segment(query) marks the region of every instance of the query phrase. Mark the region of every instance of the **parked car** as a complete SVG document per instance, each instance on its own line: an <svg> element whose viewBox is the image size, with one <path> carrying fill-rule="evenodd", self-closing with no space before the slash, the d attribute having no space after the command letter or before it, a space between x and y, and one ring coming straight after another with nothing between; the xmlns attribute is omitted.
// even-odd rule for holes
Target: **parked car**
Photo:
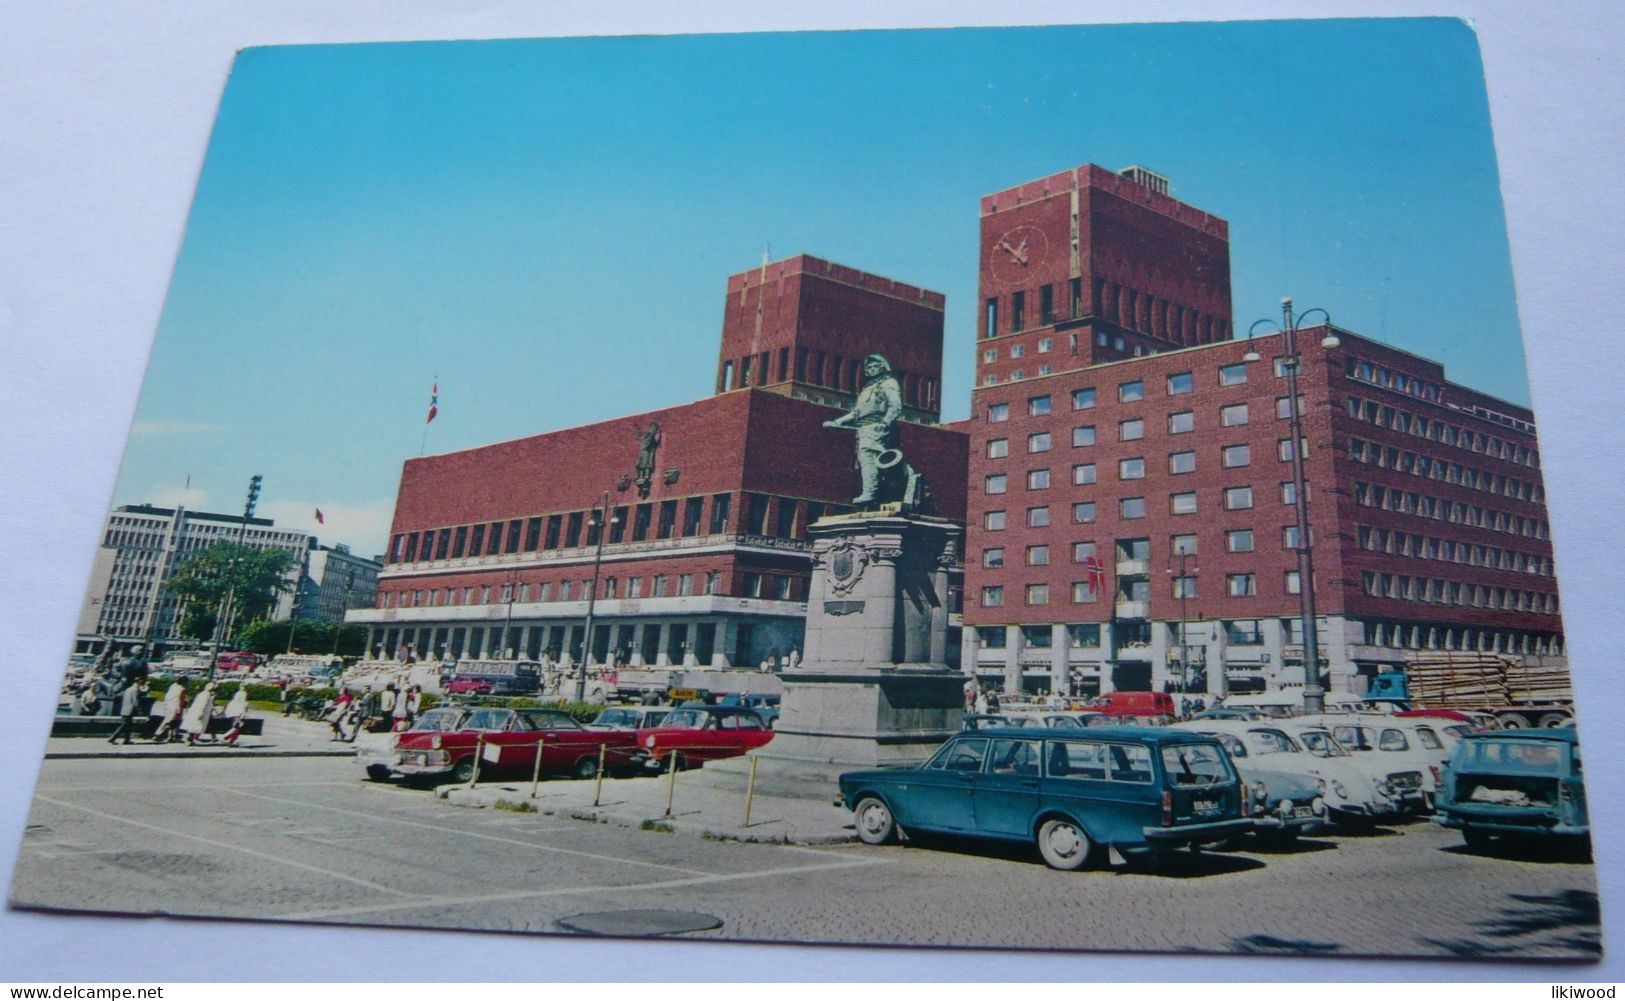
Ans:
<svg viewBox="0 0 1625 1001"><path fill-rule="evenodd" d="M764 723L771 729L781 713L780 696L750 693L725 695L718 698L714 704L721 706L744 707L754 709L762 718Z"/></svg>
<svg viewBox="0 0 1625 1001"><path fill-rule="evenodd" d="M963 717L962 730L983 730L997 728L1039 727L1043 725L1035 715L1007 715L1000 713L984 713L980 714L970 713Z"/></svg>
<svg viewBox="0 0 1625 1001"><path fill-rule="evenodd" d="M710 705L673 709L657 726L637 731L638 745L645 755L649 766L656 769L667 768L673 755L677 768L683 768L706 761L743 755L770 742L775 735L755 710L741 707Z"/></svg>
<svg viewBox="0 0 1625 1001"><path fill-rule="evenodd" d="M1436 824L1460 830L1468 847L1487 848L1493 839L1505 837L1564 840L1589 853L1589 820L1576 730L1569 728L1469 734L1460 741L1444 774L1437 801Z"/></svg>
<svg viewBox="0 0 1625 1001"><path fill-rule="evenodd" d="M1421 774L1415 771L1391 773L1387 762L1374 756L1354 754L1337 740L1328 726L1305 718L1285 718L1271 721L1294 739L1310 754L1320 760L1320 767L1330 783L1329 810L1333 819L1348 825L1364 826L1416 812L1421 806Z"/></svg>
<svg viewBox="0 0 1625 1001"><path fill-rule="evenodd" d="M469 783L475 775L477 754L481 775L530 776L536 768L537 748L541 749L540 775L591 778L597 774L602 747L605 771L621 771L640 768L643 760L635 731L589 730L563 712L535 709L439 707L423 713L411 730L396 734L383 761L373 756L362 760L368 777L379 781L397 777Z"/></svg>
<svg viewBox="0 0 1625 1001"><path fill-rule="evenodd" d="M900 831L929 831L995 840L1035 842L1047 865L1069 871L1102 859L1109 847L1128 857L1143 857L1177 847L1224 840L1251 829L1251 821L1242 815L1242 788L1226 753L1211 737L1168 729L1109 726L1073 734L1035 727L962 732L953 736L922 766L849 772L840 776L841 803L853 812L859 839L872 845L891 841Z"/></svg>
<svg viewBox="0 0 1625 1001"><path fill-rule="evenodd" d="M618 706L605 709L598 714L591 723L587 724L589 729L600 730L638 730L658 726L671 709L663 706Z"/></svg>
<svg viewBox="0 0 1625 1001"><path fill-rule="evenodd" d="M1303 718L1327 726L1341 745L1356 755L1373 755L1382 760L1392 782L1402 793L1400 798L1416 812L1432 812L1439 778L1449 756L1436 732L1422 724L1389 716L1364 714ZM1420 784L1412 791L1410 774L1414 771L1420 777Z"/></svg>
<svg viewBox="0 0 1625 1001"><path fill-rule="evenodd" d="M1257 837L1266 843L1287 844L1303 833L1315 833L1328 819L1327 795L1332 792L1329 782L1314 769L1315 758L1305 753L1285 732L1276 727L1245 721L1202 720L1172 724L1172 728L1206 735L1221 742L1244 785L1250 808L1244 811L1252 817Z"/></svg>

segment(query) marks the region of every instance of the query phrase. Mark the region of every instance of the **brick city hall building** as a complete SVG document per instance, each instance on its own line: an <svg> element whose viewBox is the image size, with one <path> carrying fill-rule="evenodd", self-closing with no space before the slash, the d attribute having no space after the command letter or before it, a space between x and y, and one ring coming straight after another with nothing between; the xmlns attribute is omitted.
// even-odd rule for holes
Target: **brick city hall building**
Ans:
<svg viewBox="0 0 1625 1001"><path fill-rule="evenodd" d="M1355 679L1436 651L1490 651L1561 663L1562 635L1533 416L1528 410L1450 382L1436 362L1342 331L1325 347L1326 326L1299 331L1301 446L1292 442L1283 334L1234 339L1226 222L1169 197L1165 179L1135 167L1116 175L1091 164L983 198L976 378L972 405L963 656L966 669L1012 690L1094 693L1116 689L1258 690L1304 679L1292 448L1303 447L1321 662L1333 689L1364 691Z"/></svg>
<svg viewBox="0 0 1625 1001"><path fill-rule="evenodd" d="M847 511L859 488L852 433L821 426L855 401L867 353L887 356L903 393L901 448L933 489L939 515L963 522L967 471L966 435L934 424L939 418L944 301L940 294L810 257L796 256L729 277L715 395L689 404L467 450L405 461L377 605L347 616L369 626L368 649L399 657L409 647L418 657L582 657L589 593L594 583L591 661L653 667L755 666L771 656L781 663L801 646L812 555L807 526L824 515ZM610 517L607 534L599 538L600 506L607 491Z"/></svg>

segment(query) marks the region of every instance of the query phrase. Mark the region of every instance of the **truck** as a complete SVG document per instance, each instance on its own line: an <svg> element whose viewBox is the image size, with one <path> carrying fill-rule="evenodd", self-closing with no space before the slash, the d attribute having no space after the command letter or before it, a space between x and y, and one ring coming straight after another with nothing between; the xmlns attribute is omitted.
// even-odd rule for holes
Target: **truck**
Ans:
<svg viewBox="0 0 1625 1001"><path fill-rule="evenodd" d="M1515 657L1485 653L1446 654L1442 656L1420 658L1408 664L1404 670L1382 672L1373 677L1365 698L1371 705L1390 705L1399 709L1443 709L1494 714L1504 729L1571 727L1574 722L1571 676L1566 668L1526 664Z"/></svg>

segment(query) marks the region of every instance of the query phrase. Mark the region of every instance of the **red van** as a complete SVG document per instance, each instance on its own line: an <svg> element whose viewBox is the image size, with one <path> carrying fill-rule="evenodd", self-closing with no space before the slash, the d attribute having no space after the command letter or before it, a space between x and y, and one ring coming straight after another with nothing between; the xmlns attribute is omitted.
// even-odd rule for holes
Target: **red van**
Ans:
<svg viewBox="0 0 1625 1001"><path fill-rule="evenodd" d="M1114 691L1100 696L1092 704L1112 715L1130 715L1149 716L1166 715L1172 717L1177 710L1171 693L1144 691Z"/></svg>

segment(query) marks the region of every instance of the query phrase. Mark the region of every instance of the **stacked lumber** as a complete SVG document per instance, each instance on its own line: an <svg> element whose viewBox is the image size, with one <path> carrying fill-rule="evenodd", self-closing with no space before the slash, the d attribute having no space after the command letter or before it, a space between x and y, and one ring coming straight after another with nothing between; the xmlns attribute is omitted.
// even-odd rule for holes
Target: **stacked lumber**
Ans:
<svg viewBox="0 0 1625 1001"><path fill-rule="evenodd" d="M1411 700L1416 705L1437 708L1496 708L1528 703L1544 704L1565 703L1573 700L1570 674L1565 668L1529 666L1510 656L1487 653L1446 653L1419 658L1406 666Z"/></svg>

